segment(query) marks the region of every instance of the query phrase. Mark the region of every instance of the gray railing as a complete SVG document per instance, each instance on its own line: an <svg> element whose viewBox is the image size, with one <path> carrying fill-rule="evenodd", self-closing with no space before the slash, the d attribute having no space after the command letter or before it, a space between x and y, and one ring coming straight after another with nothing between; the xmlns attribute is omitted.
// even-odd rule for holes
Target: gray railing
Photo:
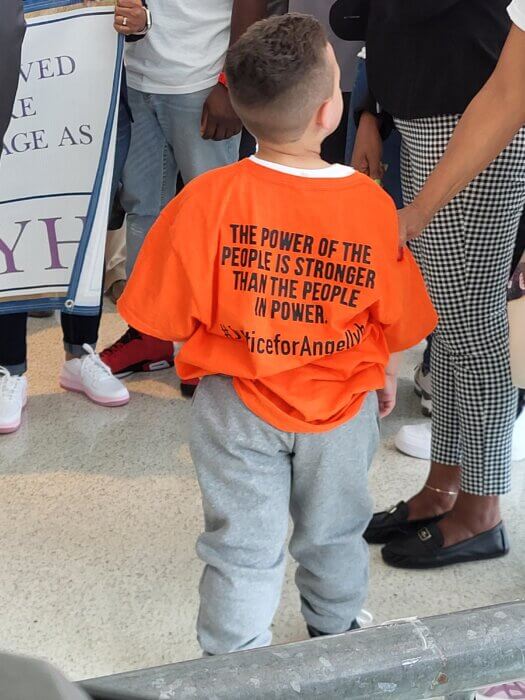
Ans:
<svg viewBox="0 0 525 700"><path fill-rule="evenodd" d="M269 700L288 698L332 698L410 700L443 697L466 700L472 697L471 689L525 677L525 602L516 602L422 619L403 620L342 635L228 655L202 659L85 681L81 684L95 700Z"/></svg>

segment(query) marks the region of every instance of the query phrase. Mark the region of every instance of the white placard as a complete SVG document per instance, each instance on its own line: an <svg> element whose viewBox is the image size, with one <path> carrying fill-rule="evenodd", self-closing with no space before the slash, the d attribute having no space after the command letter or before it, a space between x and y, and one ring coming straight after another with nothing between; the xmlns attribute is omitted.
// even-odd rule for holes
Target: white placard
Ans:
<svg viewBox="0 0 525 700"><path fill-rule="evenodd" d="M24 3L28 25L23 47L20 79L11 122L5 136L0 167L0 313L47 308L64 308L71 312L85 314L96 313L100 301L105 242L114 158L122 57L122 45L113 27L113 6L106 2L86 5L62 0L59 8L56 1L28 0Z"/></svg>

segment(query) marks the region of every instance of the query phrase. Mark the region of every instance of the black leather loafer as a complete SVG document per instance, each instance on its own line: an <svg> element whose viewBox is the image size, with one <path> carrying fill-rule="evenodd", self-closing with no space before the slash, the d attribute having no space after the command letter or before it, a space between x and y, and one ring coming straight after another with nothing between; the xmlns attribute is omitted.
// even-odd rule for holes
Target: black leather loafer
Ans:
<svg viewBox="0 0 525 700"><path fill-rule="evenodd" d="M392 542L386 545L382 551L383 560L392 567L407 569L427 569L443 567L455 564L477 561L501 557L509 553L509 542L505 528L502 522L494 528L478 535L448 547L443 547L443 535L435 523L422 528L416 534Z"/></svg>
<svg viewBox="0 0 525 700"><path fill-rule="evenodd" d="M443 518L443 515L429 519L413 521L408 521L408 514L409 510L406 502L402 501L388 511L380 512L374 515L364 535L365 540L370 544L386 544L398 538L414 534L416 534L421 528L437 522Z"/></svg>

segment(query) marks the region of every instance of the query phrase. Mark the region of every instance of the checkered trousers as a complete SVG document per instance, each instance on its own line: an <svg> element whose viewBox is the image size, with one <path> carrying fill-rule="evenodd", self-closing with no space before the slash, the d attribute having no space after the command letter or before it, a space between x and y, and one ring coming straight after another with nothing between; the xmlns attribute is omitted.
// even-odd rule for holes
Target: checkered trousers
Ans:
<svg viewBox="0 0 525 700"><path fill-rule="evenodd" d="M429 292L440 318L433 342L431 360L433 404L432 433L432 459L440 463L461 466L463 491L477 495L499 495L509 492L510 484L512 431L516 413L517 391L512 385L509 366L508 329L506 306L506 290L519 222L525 202L525 128L495 161L446 207L435 218L423 235L410 245L422 270ZM404 200L409 203L421 188L442 155L459 118L457 114L410 120L395 120L402 137L402 175Z"/></svg>

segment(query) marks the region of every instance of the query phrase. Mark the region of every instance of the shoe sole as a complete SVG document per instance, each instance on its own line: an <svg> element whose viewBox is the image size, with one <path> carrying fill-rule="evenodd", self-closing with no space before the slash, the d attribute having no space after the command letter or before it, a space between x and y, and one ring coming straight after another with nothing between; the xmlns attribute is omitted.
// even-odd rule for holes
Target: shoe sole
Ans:
<svg viewBox="0 0 525 700"><path fill-rule="evenodd" d="M408 443L396 439L394 444L397 450L403 454L408 456L412 458L418 459L424 461L429 461L431 458L431 454L418 449L414 446Z"/></svg>
<svg viewBox="0 0 525 700"><path fill-rule="evenodd" d="M11 434L16 432L19 430L21 423L21 419L16 425L14 424L7 426L0 427L0 434L2 435Z"/></svg>
<svg viewBox="0 0 525 700"><path fill-rule="evenodd" d="M130 400L130 397L123 399L114 400L108 401L94 395L84 389L72 384L68 384L65 380L61 379L60 381L60 385L64 390L83 395L99 406L108 407L120 407L128 404Z"/></svg>
<svg viewBox="0 0 525 700"><path fill-rule="evenodd" d="M0 435L12 434L18 431L21 425L22 419L22 414L20 420L15 424L0 427ZM27 396L22 407L22 412L26 409L27 403Z"/></svg>
<svg viewBox="0 0 525 700"><path fill-rule="evenodd" d="M424 562L412 562L408 563L403 561L399 562L395 558L389 559L389 557L382 552L383 561L388 565L395 568L410 570L422 570L444 568L455 565L501 558L507 555L510 550L508 549L505 551L500 551L496 553L478 556L473 555L452 561L448 562Z"/></svg>
<svg viewBox="0 0 525 700"><path fill-rule="evenodd" d="M148 363L143 363L130 367L119 372L113 372L114 376L120 379L128 377L136 373L147 373L165 370L174 367L174 360L170 362L163 361Z"/></svg>

